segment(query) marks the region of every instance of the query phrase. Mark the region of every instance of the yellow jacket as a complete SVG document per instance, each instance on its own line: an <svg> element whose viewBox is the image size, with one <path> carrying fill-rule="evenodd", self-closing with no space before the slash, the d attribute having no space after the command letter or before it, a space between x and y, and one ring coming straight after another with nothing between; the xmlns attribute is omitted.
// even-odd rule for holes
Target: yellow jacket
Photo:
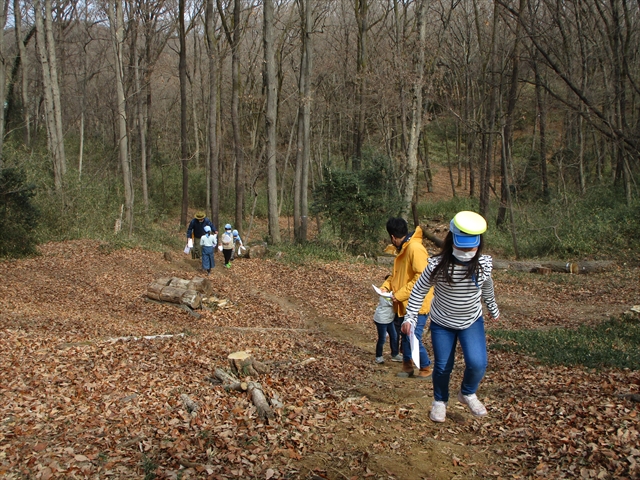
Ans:
<svg viewBox="0 0 640 480"><path fill-rule="evenodd" d="M396 304L396 312L401 318L405 315L409 297L412 289L427 264L428 253L422 242L422 230L418 226L411 238L402 244L401 251L395 256L392 275L385 281L381 287L393 292L395 298L398 302ZM426 296L420 309L419 314L426 314L429 312L431 303L433 296L433 288L431 288ZM391 244L387 249L391 247L396 250Z"/></svg>

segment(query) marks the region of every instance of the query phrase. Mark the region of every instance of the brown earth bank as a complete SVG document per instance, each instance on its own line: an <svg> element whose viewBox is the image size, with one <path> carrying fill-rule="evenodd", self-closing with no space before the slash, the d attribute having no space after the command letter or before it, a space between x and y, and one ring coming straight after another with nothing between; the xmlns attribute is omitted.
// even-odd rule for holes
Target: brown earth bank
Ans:
<svg viewBox="0 0 640 480"><path fill-rule="evenodd" d="M432 396L430 381L396 378L400 364L390 362L388 344L383 365L374 364L375 329L371 318L377 301L370 284L380 285L390 268L363 262L316 264L296 268L275 260L238 259L226 270L218 253L210 279L217 297L230 300L225 307L201 309L198 318L177 307L145 300L146 285L158 277L175 276L185 278L202 275L197 262L176 251L167 263L162 254L140 250L112 251L88 240L43 245L39 258L0 262L0 477L10 479L134 478L377 479L551 478L640 478L638 404L616 395L640 392L640 371L610 369L599 371L579 367L545 366L526 356L492 350L491 329L570 327L595 324L640 302L639 268L622 267L594 275L538 275L495 271L496 293L502 314L498 322L489 325L489 369L478 393L490 414L479 421L452 398L446 423L436 424L428 419ZM246 349L272 369L258 378L268 399L277 398L274 420L262 421L246 392L227 391L209 380L216 368L228 368L227 354ZM462 363L459 357L452 381L452 397L461 379ZM193 415L180 397L186 395L199 406ZM165 334L173 337L146 339L139 337Z"/></svg>

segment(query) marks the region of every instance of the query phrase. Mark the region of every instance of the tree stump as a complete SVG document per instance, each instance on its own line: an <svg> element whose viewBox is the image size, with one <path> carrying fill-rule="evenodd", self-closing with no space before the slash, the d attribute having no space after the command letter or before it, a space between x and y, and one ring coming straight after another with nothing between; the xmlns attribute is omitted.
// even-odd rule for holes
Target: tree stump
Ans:
<svg viewBox="0 0 640 480"><path fill-rule="evenodd" d="M243 351L239 351L229 354L228 359L232 371L238 376L251 376L256 377L260 374L267 373L269 372L269 367L253 358L249 352Z"/></svg>

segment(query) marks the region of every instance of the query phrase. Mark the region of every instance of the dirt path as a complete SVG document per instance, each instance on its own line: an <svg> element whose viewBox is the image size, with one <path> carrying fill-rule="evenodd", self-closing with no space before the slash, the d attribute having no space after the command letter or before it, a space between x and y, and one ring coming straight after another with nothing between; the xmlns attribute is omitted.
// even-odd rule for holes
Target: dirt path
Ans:
<svg viewBox="0 0 640 480"><path fill-rule="evenodd" d="M374 408L382 411L393 410L394 421L382 418L344 423L335 433L329 448L317 451L299 460L300 473L307 478L353 478L354 474L365 478L430 479L439 480L461 478L485 478L486 467L495 463L495 457L484 446L471 444L473 437L456 428L463 425L480 424L486 421L473 418L462 405L452 402L448 414L452 423L436 424L428 418L433 395L430 380L406 379L396 377L402 364L389 361L388 342L385 346L385 363L373 367L370 375L353 378L353 384L347 391L347 405L350 398L367 398ZM280 296L268 291L255 289L232 271L229 276L242 288L246 289L270 302L274 302L287 311L299 313L305 318L305 328L319 331L331 341L344 344L348 351L366 362L372 362L375 345L374 330L371 325L348 324L333 317L321 314L308 305L294 298ZM454 437L451 441L439 439L443 431ZM344 365L348 368L349 358L345 356ZM315 472L325 476L313 476Z"/></svg>

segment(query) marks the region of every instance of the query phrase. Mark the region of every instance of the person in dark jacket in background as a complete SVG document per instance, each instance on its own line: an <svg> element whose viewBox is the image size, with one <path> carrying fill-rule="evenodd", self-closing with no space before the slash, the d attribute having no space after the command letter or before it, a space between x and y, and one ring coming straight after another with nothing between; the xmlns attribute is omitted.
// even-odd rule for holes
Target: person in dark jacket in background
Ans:
<svg viewBox="0 0 640 480"><path fill-rule="evenodd" d="M188 239L193 238L193 247L191 250L192 259L196 259L201 257L201 250L200 239L205 233L204 227L209 226L213 234L219 233L211 221L211 220L206 217L204 211L198 211L189 224L186 235Z"/></svg>

